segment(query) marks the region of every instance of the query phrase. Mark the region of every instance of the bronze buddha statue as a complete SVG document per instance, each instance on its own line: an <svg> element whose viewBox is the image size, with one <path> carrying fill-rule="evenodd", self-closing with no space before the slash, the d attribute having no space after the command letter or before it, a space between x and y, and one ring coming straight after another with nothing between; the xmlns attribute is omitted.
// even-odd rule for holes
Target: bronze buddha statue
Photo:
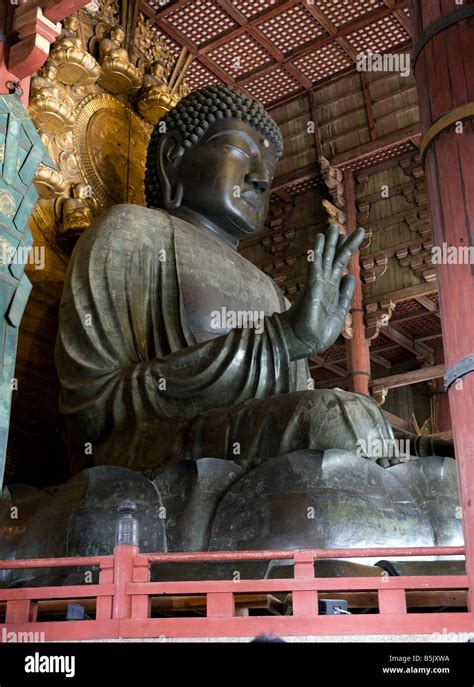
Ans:
<svg viewBox="0 0 474 687"><path fill-rule="evenodd" d="M361 228L345 239L333 225L325 235L318 233L306 286L291 306L271 279L236 251L239 240L257 233L264 226L275 167L282 152L282 138L277 126L261 105L228 86L215 85L190 93L156 125L149 147L145 182L148 208L121 204L110 209L82 234L71 256L60 309L56 359L61 388L60 410L65 415L74 464L85 469L41 503L21 539L13 545L18 556L100 554L112 549L115 510L122 497L135 499L142 514L142 550L182 550L374 546L458 544L462 541L460 521L455 518L457 499L453 459L434 456L382 468L370 447L393 441L393 433L378 405L371 398L337 389L311 391L306 357L323 352L339 337L354 289L353 277L342 272L365 235ZM46 530L61 529L49 543ZM156 514L164 507L166 518Z"/></svg>

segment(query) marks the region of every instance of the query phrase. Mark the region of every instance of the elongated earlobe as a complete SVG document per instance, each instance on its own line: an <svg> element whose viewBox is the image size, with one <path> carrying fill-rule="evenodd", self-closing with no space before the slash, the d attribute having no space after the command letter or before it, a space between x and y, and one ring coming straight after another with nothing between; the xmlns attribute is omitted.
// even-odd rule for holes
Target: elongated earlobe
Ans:
<svg viewBox="0 0 474 687"><path fill-rule="evenodd" d="M162 204L165 209L171 210L178 209L182 203L183 195L183 188L182 183L176 180L176 171L179 166L184 150L182 143L181 135L175 131L171 131L164 136L159 145L157 160L157 171L162 193Z"/></svg>

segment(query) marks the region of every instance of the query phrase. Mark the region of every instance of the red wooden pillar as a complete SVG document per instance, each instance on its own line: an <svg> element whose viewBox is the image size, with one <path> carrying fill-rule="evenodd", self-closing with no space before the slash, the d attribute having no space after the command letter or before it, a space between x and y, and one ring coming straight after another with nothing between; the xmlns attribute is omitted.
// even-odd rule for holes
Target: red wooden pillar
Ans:
<svg viewBox="0 0 474 687"><path fill-rule="evenodd" d="M454 0L431 2L411 0L411 9L414 31L414 60L423 135L421 150L423 155L435 246L462 248L473 246L474 212L474 3L466 1L460 5ZM473 421L474 413L474 266L470 264L438 264L437 269L444 346L447 370L445 380L448 387L457 463L466 551L466 564L470 585L470 609L474 612L474 447Z"/></svg>
<svg viewBox="0 0 474 687"><path fill-rule="evenodd" d="M363 299L360 274L359 250L352 257L350 264L350 271L355 276L356 284L351 308L353 337L346 340L346 348L349 377L349 390L369 395L370 363L369 342L365 335L365 327L363 307ZM352 172L346 171L344 175L344 190L346 225L347 236L354 232L357 226L356 217L356 209L354 179Z"/></svg>
<svg viewBox="0 0 474 687"><path fill-rule="evenodd" d="M448 395L444 388L444 379L440 378L434 380L434 394L436 413L437 424L434 430L436 432L445 432L452 431L452 426ZM435 365L444 363L444 357L441 351L438 349L435 353Z"/></svg>

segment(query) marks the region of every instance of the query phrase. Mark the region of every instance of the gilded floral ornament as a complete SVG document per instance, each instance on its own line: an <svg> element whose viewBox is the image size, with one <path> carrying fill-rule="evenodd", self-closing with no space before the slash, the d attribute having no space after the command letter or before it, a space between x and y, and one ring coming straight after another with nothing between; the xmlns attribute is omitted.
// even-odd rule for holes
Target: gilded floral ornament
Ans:
<svg viewBox="0 0 474 687"><path fill-rule="evenodd" d="M65 194L69 188L69 183L61 172L44 164L40 164L36 172L34 179L34 183L41 199L51 199Z"/></svg>
<svg viewBox="0 0 474 687"><path fill-rule="evenodd" d="M95 58L85 50L80 39L77 34L79 27L79 21L76 17L72 16L65 19L63 33L55 43L50 55L50 60L53 61L57 68L57 76L58 80L65 84L78 85L95 83L100 75L100 68Z"/></svg>
<svg viewBox="0 0 474 687"><path fill-rule="evenodd" d="M48 133L62 133L73 128L75 121L74 103L63 86L57 82L58 73L56 66L49 60L32 80L31 85L31 94L29 107L31 116L37 128Z"/></svg>

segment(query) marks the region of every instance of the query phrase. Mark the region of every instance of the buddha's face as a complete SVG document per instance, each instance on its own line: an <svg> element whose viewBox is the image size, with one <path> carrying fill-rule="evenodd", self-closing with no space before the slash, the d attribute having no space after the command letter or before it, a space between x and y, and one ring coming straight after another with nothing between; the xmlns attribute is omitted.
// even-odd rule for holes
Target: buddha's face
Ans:
<svg viewBox="0 0 474 687"><path fill-rule="evenodd" d="M79 27L79 22L77 18L75 17L66 17L63 22L65 28L74 32L78 32L77 31Z"/></svg>
<svg viewBox="0 0 474 687"><path fill-rule="evenodd" d="M125 37L125 33L121 27L115 27L111 30L110 35L111 39L115 41L117 44L121 45Z"/></svg>
<svg viewBox="0 0 474 687"><path fill-rule="evenodd" d="M237 240L256 233L262 228L267 216L271 185L277 162L277 155L272 144L252 126L240 120L224 120L211 126L197 144L184 151L176 165L174 184L181 184L183 191L181 206L198 213L227 235Z"/></svg>
<svg viewBox="0 0 474 687"><path fill-rule="evenodd" d="M50 80L51 81L55 81L57 76L57 70L55 66L51 63L47 63L43 68L43 74L45 78Z"/></svg>

